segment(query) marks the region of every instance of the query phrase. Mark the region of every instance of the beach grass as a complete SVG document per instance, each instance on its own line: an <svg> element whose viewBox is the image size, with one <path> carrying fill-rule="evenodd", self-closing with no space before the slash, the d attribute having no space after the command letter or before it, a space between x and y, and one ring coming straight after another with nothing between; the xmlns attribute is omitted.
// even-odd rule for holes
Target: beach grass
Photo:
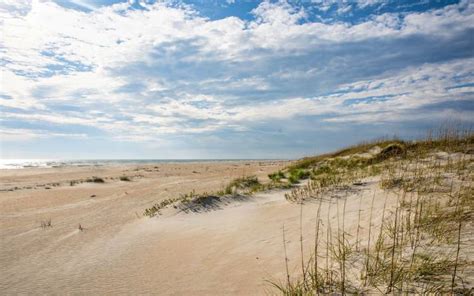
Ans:
<svg viewBox="0 0 474 296"><path fill-rule="evenodd" d="M295 188L285 196L288 201L301 203L309 199L318 200L320 204L317 211L313 253L304 256L301 245L301 270L297 275L286 272L286 281L270 281L271 286L284 295L349 294L391 293L400 294L462 294L472 288L472 283L461 277L459 271L468 264L472 264L468 258L461 258L464 221L472 221L474 210L474 193L472 187L473 175L471 153L474 140L472 132L450 130L438 132L436 137L431 135L422 141L408 142L393 139L361 144L330 154L303 159L289 167L289 171L305 170L310 178L306 185ZM379 177L380 190L374 191L370 205L368 225L360 225L360 201L357 233L346 233L346 198L332 197L331 192L347 189L362 184L365 179L374 176ZM330 220L323 224L319 213L322 203L329 203L328 208L336 206L336 225L331 225ZM385 199L381 220L373 218L374 200ZM396 200L390 208L386 208L388 193ZM366 237L362 240L359 233L361 228L367 229ZM370 155L366 154L376 146L379 152ZM285 251L285 263L288 256Z"/></svg>

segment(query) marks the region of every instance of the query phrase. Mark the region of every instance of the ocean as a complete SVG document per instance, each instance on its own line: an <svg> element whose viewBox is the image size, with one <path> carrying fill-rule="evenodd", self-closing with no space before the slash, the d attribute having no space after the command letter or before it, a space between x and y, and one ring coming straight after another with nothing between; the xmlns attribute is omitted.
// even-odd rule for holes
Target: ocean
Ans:
<svg viewBox="0 0 474 296"><path fill-rule="evenodd" d="M148 164L171 163L200 162L214 162L237 161L263 161L274 160L272 159L94 159L68 160L60 159L62 160L52 159L0 159L0 169L13 169L36 168L47 168L70 167L94 167L120 165L144 165Z"/></svg>

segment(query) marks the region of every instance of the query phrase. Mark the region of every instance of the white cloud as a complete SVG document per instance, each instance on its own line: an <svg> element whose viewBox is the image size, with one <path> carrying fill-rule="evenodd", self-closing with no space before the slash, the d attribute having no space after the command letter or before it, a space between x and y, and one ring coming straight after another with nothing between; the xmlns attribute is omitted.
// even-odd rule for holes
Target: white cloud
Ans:
<svg viewBox="0 0 474 296"><path fill-rule="evenodd" d="M65 8L50 1L8 1L0 5L2 38L2 57L6 62L2 65L0 106L19 109L24 112L3 111L2 120L94 127L118 139L149 140L163 134L204 133L226 128L245 130L251 123L275 120L289 120L301 116L324 116L327 122L383 121L422 107L451 100L471 98L466 88L448 88L457 84L473 82L474 63L472 59L463 57L442 63L434 61L412 67L392 67L369 79L357 77L356 73L347 82L339 77L347 74L336 67L349 69L362 59L372 60L371 51L375 41L397 40L420 35L448 39L468 29L474 29L474 5L469 2L448 6L442 9L405 15L387 14L375 16L360 24L304 22L308 13L285 2L272 3L265 1L252 11L256 20L246 21L233 17L216 20L206 19L185 6L173 7L161 2L154 4L141 3L143 10L131 10L127 3L98 7L85 0L74 0L75 4L92 9L89 13ZM309 94L304 96L283 90L281 84L299 81L327 80L326 73L333 74L334 87L331 94ZM356 57L340 51L344 44L365 46L367 53ZM290 59L313 56L313 60L294 65ZM362 98L390 96L388 100L369 102ZM360 7L375 5L375 0L358 1ZM58 108L64 105L79 109L74 111ZM351 99L363 99L351 104L343 103ZM384 65L366 65L373 69ZM279 96L268 100L274 93ZM382 62L392 59L389 55ZM331 3L324 1L323 6Z"/></svg>
<svg viewBox="0 0 474 296"><path fill-rule="evenodd" d="M369 6L371 6L385 2L382 0L357 0L357 6L359 6L361 8L365 8Z"/></svg>
<svg viewBox="0 0 474 296"><path fill-rule="evenodd" d="M302 9L296 9L285 1L280 1L276 3L272 3L269 1L264 1L256 8L252 12L256 17L256 22L261 24L262 23L274 24L281 25L293 25L297 23L301 19L306 17L306 12Z"/></svg>
<svg viewBox="0 0 474 296"><path fill-rule="evenodd" d="M18 129L4 129L0 128L0 139L3 141L27 141L40 138L48 138L55 137L68 138L85 139L88 137L87 134L71 133L53 133L49 131L45 130Z"/></svg>
<svg viewBox="0 0 474 296"><path fill-rule="evenodd" d="M97 6L90 2L85 0L71 0L69 1L81 7L86 8L90 10L94 10L98 7Z"/></svg>

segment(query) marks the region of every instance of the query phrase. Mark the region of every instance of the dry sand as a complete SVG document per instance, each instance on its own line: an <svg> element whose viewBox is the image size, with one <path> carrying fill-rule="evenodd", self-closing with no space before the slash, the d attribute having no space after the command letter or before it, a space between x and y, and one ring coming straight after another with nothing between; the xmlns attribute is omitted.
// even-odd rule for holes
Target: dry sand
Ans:
<svg viewBox="0 0 474 296"><path fill-rule="evenodd" d="M4 295L21 294L89 294L230 295L255 295L275 293L266 280L285 280L285 269L281 226L285 224L290 271L297 276L300 262L299 238L300 206L286 201L282 191L263 193L200 213L169 212L156 218L142 217L143 210L157 201L193 190L199 192L219 190L228 181L238 176L256 174L263 180L270 173L288 164L283 162L225 162L227 163L162 164L137 168L133 167L34 169L1 172L1 189L21 188L14 191L0 191L0 229L1 235L0 266L0 289ZM345 228L348 233L355 233L359 214L359 202L365 209L361 216L361 225L367 225L369 217L368 209L373 193L378 188L377 179L370 179L361 186L354 186L352 191L339 192L340 197L347 196ZM307 202L303 208L304 254L309 255L313 240L317 202ZM69 181L87 178L93 175L107 178L105 184L83 183L70 187ZM342 209L342 203L333 197L330 214L331 224L336 225L336 208ZM380 219L384 198L376 198L374 208L374 220ZM322 205L321 217L327 217L329 204L326 200ZM132 182L118 181L120 175L135 176ZM41 221L50 219L53 227L40 228ZM395 197L385 194L389 205L395 202ZM362 227L361 236L366 236L367 227ZM80 223L84 231L77 229Z"/></svg>
<svg viewBox="0 0 474 296"><path fill-rule="evenodd" d="M218 246L225 241L218 232L202 236L202 226L192 220L202 216L187 215L185 221L170 219L152 219L142 216L144 209L161 200L194 190L198 193L222 189L228 181L240 176L256 174L260 179L267 179L266 175L286 165L286 162L262 161L234 162L180 163L143 166L125 166L8 170L0 171L0 290L5 294L30 293L34 294L91 293L128 293L171 293L193 288L196 283L203 287L208 287L200 278L206 274L220 281L222 274L214 274L212 258L222 257L223 249L215 251L221 256L213 256L207 245ZM86 179L96 175L105 179L105 184L83 183L70 186L71 181ZM51 219L52 227L44 229L40 228L41 222ZM132 177L132 182L119 181L119 177L124 175ZM210 280L209 288L219 288ZM78 231L79 223L85 231ZM203 260L210 261L204 265Z"/></svg>

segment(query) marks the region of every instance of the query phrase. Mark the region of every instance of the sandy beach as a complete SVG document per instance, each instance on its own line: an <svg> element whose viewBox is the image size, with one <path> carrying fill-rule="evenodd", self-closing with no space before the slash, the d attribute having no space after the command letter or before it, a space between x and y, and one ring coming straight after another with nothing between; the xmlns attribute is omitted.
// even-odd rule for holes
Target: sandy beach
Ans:
<svg viewBox="0 0 474 296"><path fill-rule="evenodd" d="M111 294L208 295L213 294L256 295L274 293L267 281L279 281L284 278L285 270L281 227L285 224L288 255L292 271L299 275L300 250L299 237L300 205L286 201L284 195L290 190L278 190L262 193L199 213L177 213L173 210L162 216L150 218L141 215L144 209L157 201L194 190L198 193L217 190L234 177L255 174L262 180L268 179L267 174L285 166L289 162L242 162L170 164L139 167L67 168L7 170L1 172L2 191L0 200L1 208L1 290L8 295L25 293L46 294ZM360 195L367 204L378 184L373 180L352 193L347 205L348 230L355 231ZM310 202L304 206L303 217L306 252L310 254L318 203ZM326 216L328 211L335 226L337 199L324 203L322 211ZM87 179L92 176L101 176L106 182L102 184L86 182L72 186L70 181ZM51 220L52 227L42 228L40 223ZM120 181L119 176L130 176L132 181ZM379 201L376 207L381 208L383 203ZM78 229L79 223L83 230Z"/></svg>
<svg viewBox="0 0 474 296"><path fill-rule="evenodd" d="M281 223L274 224L259 215L261 203L267 201L266 197L246 203L229 205L235 208L230 211L218 211L200 214L184 214L164 219L151 219L142 215L145 208L161 200L192 191L199 193L217 191L234 178L245 175L256 175L262 180L268 180L267 174L277 170L288 163L284 161L236 161L231 162L176 163L141 166L124 166L6 170L0 171L0 224L1 242L0 261L2 266L0 285L4 294L34 293L47 294L88 294L92 293L109 294L139 294L143 293L176 294L192 291L205 294L215 291L234 293L262 291L263 278L281 270L278 263L276 269L261 263L270 257L280 258L271 252L281 253L280 235ZM103 178L105 183L80 182L93 176ZM52 227L42 228L40 223L50 220ZM121 181L120 176L127 176L132 181ZM273 249L268 249L267 244L275 245ZM260 224L265 230L254 228ZM79 231L79 223L84 230Z"/></svg>
<svg viewBox="0 0 474 296"><path fill-rule="evenodd" d="M409 205L406 216L411 212L419 195L413 192L388 189L386 176L367 172L354 180L351 174L345 183L326 190L314 187L317 181L302 180L292 185L291 189L276 188L256 191L252 194L230 194L208 199L236 178L256 175L262 183L269 183L269 174L288 167L290 161L227 161L223 162L169 163L141 166L71 167L40 169L2 170L0 180L0 261L1 265L0 288L4 295L32 294L113 295L153 294L158 295L264 295L278 292L272 284L284 283L287 269L292 282L302 276L302 265L308 264L315 253L316 221L320 219L318 263L336 269L339 263L332 248L342 234L347 236L344 240L353 256L347 262L349 268L344 278L358 285L355 289L378 292L362 285L361 278L366 250L375 248L369 239L386 232L394 214L400 212L401 204ZM472 222L463 225L462 247L458 275L469 285L474 271L471 264ZM471 155L439 153L427 158L421 168L407 162L407 168L424 170L440 168L439 164L448 165L457 164L459 168L471 162ZM186 207L185 199L168 205L149 217L144 215L144 210L167 199L179 197L193 191L195 208ZM356 159L374 159L384 151L376 146L363 153L328 160L332 166ZM439 185L439 198L443 198L444 190L463 185L447 174ZM453 254L453 242L435 248ZM441 228L446 239L454 232ZM433 260L443 260L440 252ZM207 197L204 202L199 202L199 196ZM391 164L401 166L402 160ZM327 176L312 170L322 178ZM425 210L430 204L424 200Z"/></svg>

